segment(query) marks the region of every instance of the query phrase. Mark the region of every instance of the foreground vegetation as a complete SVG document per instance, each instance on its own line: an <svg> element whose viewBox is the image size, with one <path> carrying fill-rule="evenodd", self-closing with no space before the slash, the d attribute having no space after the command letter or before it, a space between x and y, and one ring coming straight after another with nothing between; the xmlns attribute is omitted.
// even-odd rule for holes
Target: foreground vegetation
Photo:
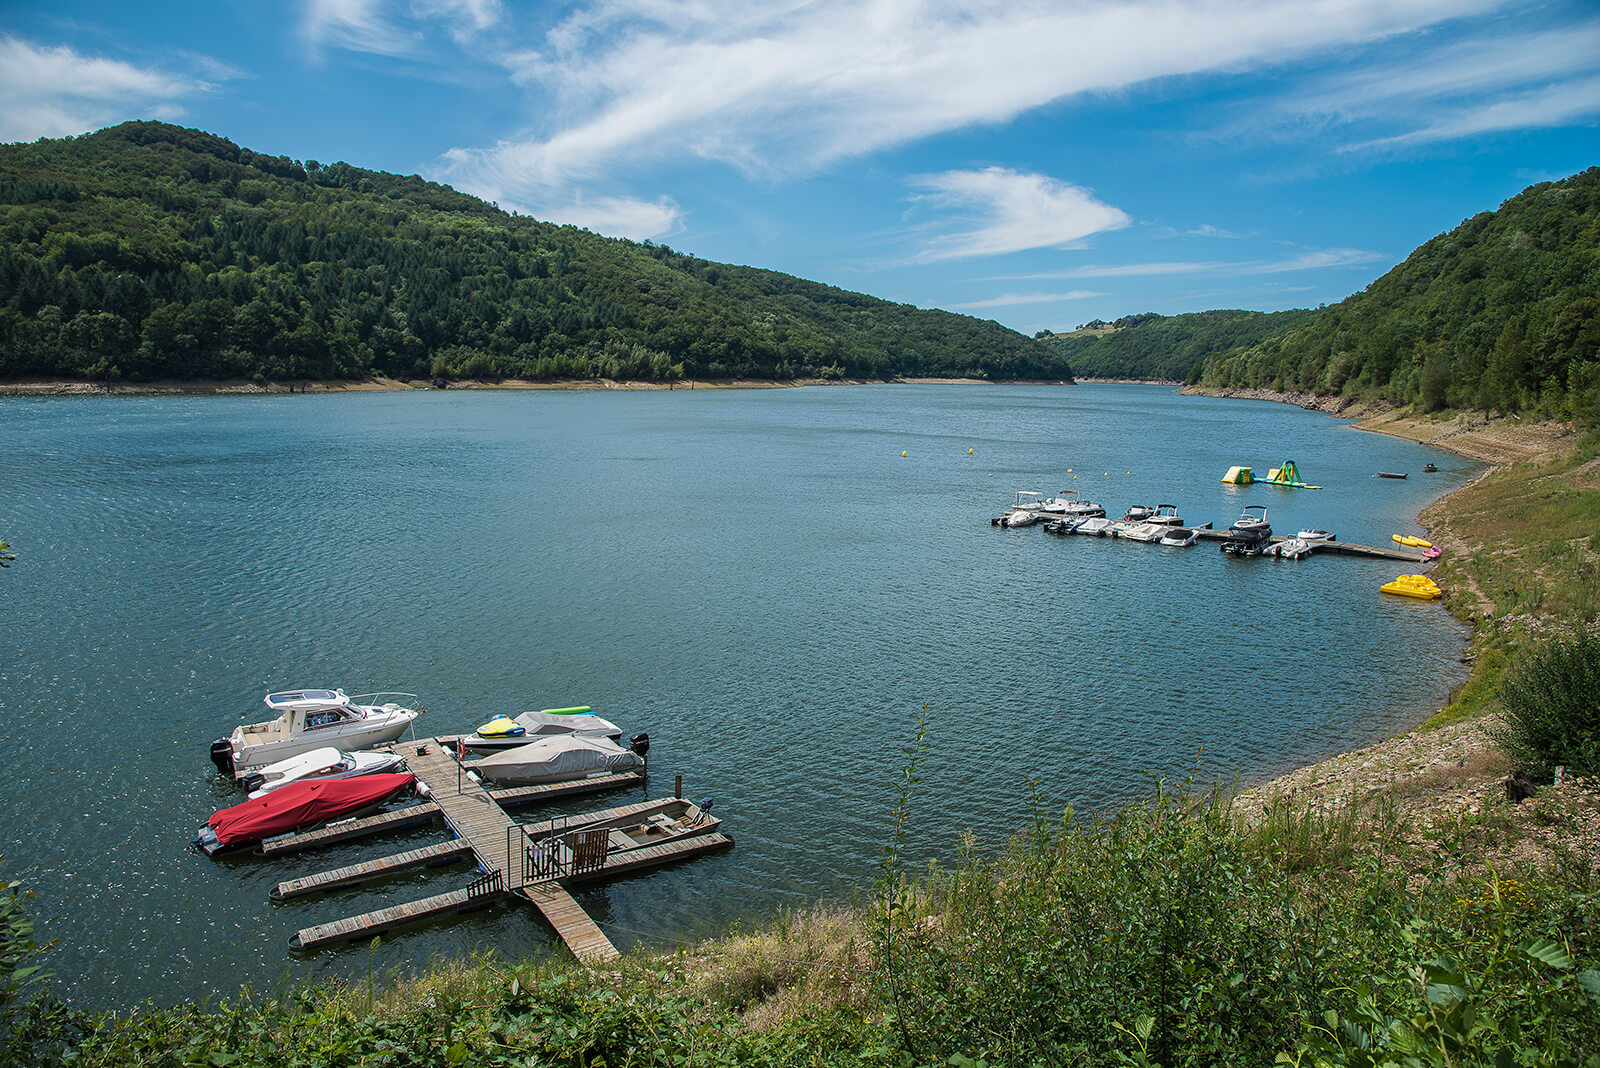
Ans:
<svg viewBox="0 0 1600 1068"><path fill-rule="evenodd" d="M613 239L512 214L445 186L351 166L266 156L206 133L155 122L131 122L80 137L0 147L0 376L141 382L156 379L518 378L536 380L597 377L666 382L684 378L883 378L901 376L1071 379L1068 363L1039 343L991 321L899 304L773 272L711 262L658 245Z"/></svg>

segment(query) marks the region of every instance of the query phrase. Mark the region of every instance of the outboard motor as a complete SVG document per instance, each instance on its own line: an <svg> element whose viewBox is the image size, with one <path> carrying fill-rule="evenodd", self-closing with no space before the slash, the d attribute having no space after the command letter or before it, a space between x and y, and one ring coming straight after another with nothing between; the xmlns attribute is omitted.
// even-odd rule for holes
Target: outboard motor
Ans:
<svg viewBox="0 0 1600 1068"><path fill-rule="evenodd" d="M265 777L259 773L249 773L240 780L241 784L247 793L252 792L257 789L265 783Z"/></svg>
<svg viewBox="0 0 1600 1068"><path fill-rule="evenodd" d="M650 747L650 740L647 733L641 732L631 736L629 740L629 748L642 758L646 758Z"/></svg>
<svg viewBox="0 0 1600 1068"><path fill-rule="evenodd" d="M699 814L694 822L694 826L698 826L706 820L710 813L714 804L714 798L706 797L698 803Z"/></svg>
<svg viewBox="0 0 1600 1068"><path fill-rule="evenodd" d="M209 756L222 774L231 778L234 771L232 742L227 738L219 738L212 743Z"/></svg>

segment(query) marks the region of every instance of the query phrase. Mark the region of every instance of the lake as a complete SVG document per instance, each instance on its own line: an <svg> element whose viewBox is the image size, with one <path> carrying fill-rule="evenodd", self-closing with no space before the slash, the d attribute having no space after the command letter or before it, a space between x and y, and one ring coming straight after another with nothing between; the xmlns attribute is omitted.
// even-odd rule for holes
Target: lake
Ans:
<svg viewBox="0 0 1600 1068"><path fill-rule="evenodd" d="M62 993L98 1008L183 999L491 950L509 958L550 951L554 937L531 909L511 907L391 934L379 945L293 955L286 944L298 928L466 885L467 867L410 875L361 892L269 904L275 882L439 840L439 831L412 832L279 860L203 858L188 843L210 813L243 797L207 760L210 740L265 716L265 692L311 685L418 693L426 735L467 731L498 714L581 704L652 740L650 796L668 795L678 772L690 797L713 796L734 850L576 894L617 945L666 946L870 887L918 717L927 723L927 760L914 801L912 860L953 857L967 827L991 848L1027 821L1035 789L1045 811L1108 807L1185 776L1251 782L1411 727L1440 706L1461 679L1464 630L1435 603L1380 596L1378 586L1414 566L1330 555L1291 562L1226 557L1210 542L1185 550L990 526L1018 490L1075 489L1120 515L1131 504L1175 503L1188 521L1227 526L1246 504L1266 504L1275 529L1330 528L1341 540L1387 546L1426 502L1472 478L1480 465L1288 405L1179 396L1160 386L876 385L759 390L423 392L201 397L0 398L0 534L21 557L0 576L0 877L24 881ZM1320 491L1221 484L1228 466L1275 467L1290 458ZM637 800L638 789L526 812L528 820Z"/></svg>

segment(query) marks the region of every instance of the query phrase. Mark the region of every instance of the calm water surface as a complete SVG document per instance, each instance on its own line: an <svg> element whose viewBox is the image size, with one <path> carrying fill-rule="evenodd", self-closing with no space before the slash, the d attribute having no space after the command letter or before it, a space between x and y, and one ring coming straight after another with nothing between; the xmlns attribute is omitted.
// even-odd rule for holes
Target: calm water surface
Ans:
<svg viewBox="0 0 1600 1068"><path fill-rule="evenodd" d="M265 691L305 685L419 693L428 734L465 731L497 714L579 703L653 739L651 797L667 793L680 771L691 796L714 795L734 851L584 892L579 898L618 944L663 946L868 884L886 829L903 750L925 714L930 751L916 806L916 853L948 857L967 826L992 845L1025 820L1033 780L1047 808L1105 806L1149 791L1150 776L1257 779L1414 725L1461 679L1462 630L1435 604L1380 597L1376 588L1410 566L1326 555L1297 562L1228 559L1207 542L1187 551L989 526L1018 489L1076 489L1111 508L1176 501L1187 520L1227 525L1245 504L1265 503L1279 532L1318 525L1356 543L1387 544L1428 500L1472 477L1477 465L1285 405L1179 397L1158 386L924 386L747 391L407 393L224 398L0 398L0 533L22 557L0 576L0 873L26 882L63 992L97 1007L175 1000L316 975L366 973L367 947L294 956L286 941L300 927L465 885L465 867L414 875L362 892L270 905L276 881L438 840L426 831L278 861L202 858L186 844L212 810L241 799L206 759L210 740L262 715ZM529 909L508 908L387 936L371 961L381 969L490 948L510 957L547 951L553 938ZM1264 471L1291 457L1320 491L1224 486L1218 479L1234 463ZM635 799L637 791L569 805L574 812ZM1407 481L1373 479L1377 470L1413 472Z"/></svg>

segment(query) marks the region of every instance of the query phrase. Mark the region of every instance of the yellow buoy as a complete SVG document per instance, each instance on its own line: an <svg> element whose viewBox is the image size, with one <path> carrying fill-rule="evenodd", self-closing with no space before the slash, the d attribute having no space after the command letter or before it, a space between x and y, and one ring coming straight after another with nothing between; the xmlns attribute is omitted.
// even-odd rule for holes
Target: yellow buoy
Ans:
<svg viewBox="0 0 1600 1068"><path fill-rule="evenodd" d="M975 451L971 448L969 448L969 455L972 455Z"/></svg>
<svg viewBox="0 0 1600 1068"><path fill-rule="evenodd" d="M906 457L907 455L907 451L903 450L902 453L902 457Z"/></svg>

